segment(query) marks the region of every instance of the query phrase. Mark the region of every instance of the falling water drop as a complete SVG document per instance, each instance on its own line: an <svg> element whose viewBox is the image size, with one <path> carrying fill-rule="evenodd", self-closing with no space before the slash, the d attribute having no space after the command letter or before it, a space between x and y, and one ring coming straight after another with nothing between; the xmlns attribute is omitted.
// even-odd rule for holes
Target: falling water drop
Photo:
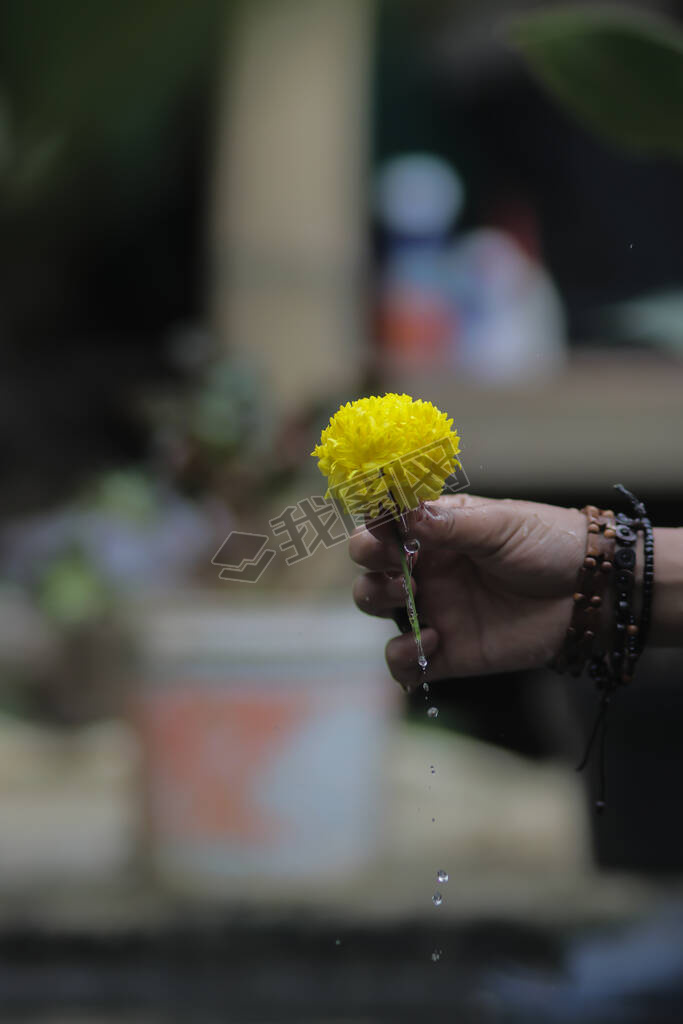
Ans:
<svg viewBox="0 0 683 1024"><path fill-rule="evenodd" d="M407 559L409 572L412 576L413 567L415 559L420 548L420 542L416 539L405 539L403 545L405 554Z"/></svg>
<svg viewBox="0 0 683 1024"><path fill-rule="evenodd" d="M437 708L435 707L430 707L427 711L427 717L434 719L434 718L438 717L439 712Z"/></svg>
<svg viewBox="0 0 683 1024"><path fill-rule="evenodd" d="M436 949L432 952L431 957L432 962L436 962L440 960L442 954L442 950Z"/></svg>
<svg viewBox="0 0 683 1024"><path fill-rule="evenodd" d="M443 901L443 897L440 892L436 891L432 897L432 901L434 906L438 907L442 905Z"/></svg>
<svg viewBox="0 0 683 1024"><path fill-rule="evenodd" d="M410 582L412 572L414 556L419 547L419 541L405 540L404 545L405 557L403 561L404 565L403 586L406 602L406 609L410 625L412 629L417 649L418 661L421 671L425 672L427 665L427 659L423 649L418 616Z"/></svg>
<svg viewBox="0 0 683 1024"><path fill-rule="evenodd" d="M430 772L431 774L435 774L436 772L435 766L434 765L430 765Z"/></svg>
<svg viewBox="0 0 683 1024"><path fill-rule="evenodd" d="M449 875L448 872L442 870L438 870L436 875L438 883L443 884L448 883L449 879Z"/></svg>

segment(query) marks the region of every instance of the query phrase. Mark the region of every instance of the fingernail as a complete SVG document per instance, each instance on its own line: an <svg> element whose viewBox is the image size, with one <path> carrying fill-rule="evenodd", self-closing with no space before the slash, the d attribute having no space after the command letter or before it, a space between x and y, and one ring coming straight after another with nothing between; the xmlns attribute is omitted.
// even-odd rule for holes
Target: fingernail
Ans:
<svg viewBox="0 0 683 1024"><path fill-rule="evenodd" d="M427 503L423 503L424 512L426 516L436 520L439 520L443 518L440 512L436 507L432 505Z"/></svg>

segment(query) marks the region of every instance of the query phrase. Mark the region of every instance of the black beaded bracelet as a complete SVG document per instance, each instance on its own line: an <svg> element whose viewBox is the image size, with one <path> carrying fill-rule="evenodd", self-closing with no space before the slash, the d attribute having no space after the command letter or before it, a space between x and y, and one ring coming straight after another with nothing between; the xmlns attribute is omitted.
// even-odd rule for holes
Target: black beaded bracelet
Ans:
<svg viewBox="0 0 683 1024"><path fill-rule="evenodd" d="M648 518L644 521L644 565L642 589L642 602L640 632L640 645L642 651L648 639L651 619L651 613L654 584L654 534L652 524Z"/></svg>
<svg viewBox="0 0 683 1024"><path fill-rule="evenodd" d="M638 626L637 657L641 654L647 642L651 618L651 611L654 582L654 534L652 524L646 510L645 505L620 483L614 486L627 498L633 509L635 517L631 519L621 514L617 518L635 532L642 530L644 535L644 556L641 598L640 621ZM617 529L617 542L619 538Z"/></svg>
<svg viewBox="0 0 683 1024"><path fill-rule="evenodd" d="M595 806L599 812L606 806L605 753L606 719L611 696L618 686L632 682L637 662L644 649L649 631L654 580L654 537L652 525L643 504L620 483L614 487L627 498L634 512L633 518L621 512L616 515L614 569L615 618L613 643L610 650L593 658L588 671L601 693L600 706L579 770L587 763L596 736L601 732L600 749L600 772L599 793ZM637 535L642 530L644 535L644 561L640 617L637 623L633 608L633 599L635 588L636 551Z"/></svg>
<svg viewBox="0 0 683 1024"><path fill-rule="evenodd" d="M636 553L634 547L637 541L637 532L633 527L633 522L622 514L616 516L619 524L616 529L617 550L615 556L615 564L616 572L614 577L615 601L614 641L609 656L610 673L612 685L626 684L632 681L638 654L638 628L633 610L633 600L635 584Z"/></svg>

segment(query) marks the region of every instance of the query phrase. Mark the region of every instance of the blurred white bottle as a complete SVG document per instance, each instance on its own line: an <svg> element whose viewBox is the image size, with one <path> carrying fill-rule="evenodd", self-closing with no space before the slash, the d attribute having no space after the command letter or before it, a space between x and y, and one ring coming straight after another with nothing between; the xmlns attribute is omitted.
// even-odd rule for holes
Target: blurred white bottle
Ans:
<svg viewBox="0 0 683 1024"><path fill-rule="evenodd" d="M453 246L448 261L449 286L460 324L459 343L453 353L455 364L474 380L492 384L516 384L553 375L565 366L567 349L565 316L558 292L547 272L527 255L511 236L495 229L480 229L470 233Z"/></svg>

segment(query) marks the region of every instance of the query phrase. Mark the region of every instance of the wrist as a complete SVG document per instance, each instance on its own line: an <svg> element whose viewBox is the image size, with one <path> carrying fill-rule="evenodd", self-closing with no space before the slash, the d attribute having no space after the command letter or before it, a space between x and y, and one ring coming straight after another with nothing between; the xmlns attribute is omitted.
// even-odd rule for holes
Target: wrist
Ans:
<svg viewBox="0 0 683 1024"><path fill-rule="evenodd" d="M650 643L656 646L683 646L683 528L656 528L654 532L655 546L655 583L652 602L652 616L650 634Z"/></svg>

